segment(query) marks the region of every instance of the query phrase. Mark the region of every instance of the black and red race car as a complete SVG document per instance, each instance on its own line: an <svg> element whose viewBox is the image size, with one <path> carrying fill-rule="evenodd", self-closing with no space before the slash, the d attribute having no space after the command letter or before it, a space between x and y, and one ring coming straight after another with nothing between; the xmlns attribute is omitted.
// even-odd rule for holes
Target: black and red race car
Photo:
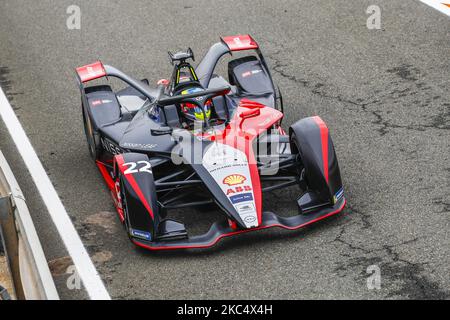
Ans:
<svg viewBox="0 0 450 320"><path fill-rule="evenodd" d="M137 245L151 250L211 247L224 237L274 227L294 230L341 212L346 204L337 158L327 125L317 116L302 119L291 125L287 134L282 128L283 103L280 91L275 87L266 62L256 41L250 35L226 36L211 47L196 69L188 62L195 59L192 50L169 54L170 61L174 66L171 78L159 80L156 88L150 88L148 80L138 81L111 66L97 62L76 69L82 103L82 111L89 150L110 190L119 216L132 242ZM183 223L170 218L170 210L214 204L223 212L223 219L214 223L206 234L190 236ZM281 217L262 204L266 192L298 185L300 192L297 200L298 216ZM116 92L108 85L84 86L88 81L114 76L126 83L126 88ZM214 72L217 63L222 56L238 52L240 56L228 62L228 81Z"/></svg>

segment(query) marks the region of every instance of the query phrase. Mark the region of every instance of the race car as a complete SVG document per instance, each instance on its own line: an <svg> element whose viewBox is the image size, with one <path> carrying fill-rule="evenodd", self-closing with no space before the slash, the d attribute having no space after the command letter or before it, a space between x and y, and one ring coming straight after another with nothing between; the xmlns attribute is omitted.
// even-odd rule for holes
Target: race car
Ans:
<svg viewBox="0 0 450 320"><path fill-rule="evenodd" d="M279 88L275 86L267 64L257 42L249 35L225 36L212 46L195 69L190 61L195 61L192 49L175 53L169 52L169 59L174 68L170 79L160 79L152 89L148 80L136 80L117 69L99 61L75 69L81 94L82 114L89 151L110 190L118 215L133 244L151 250L202 248L211 247L224 237L274 227L295 230L341 212L346 204L338 162L328 128L320 117L314 116L302 119L290 126L287 133L282 129L283 101ZM193 235L187 231L184 223L171 218L171 212L189 207L198 208L207 205L214 206L223 213L223 218L215 222L205 234ZM263 198L268 192L298 186L297 214L293 216L281 216L263 204ZM109 77L117 78L125 83L125 88L114 92L109 84L85 85L90 81ZM228 80L214 72L218 61L226 54L232 55L228 64Z"/></svg>

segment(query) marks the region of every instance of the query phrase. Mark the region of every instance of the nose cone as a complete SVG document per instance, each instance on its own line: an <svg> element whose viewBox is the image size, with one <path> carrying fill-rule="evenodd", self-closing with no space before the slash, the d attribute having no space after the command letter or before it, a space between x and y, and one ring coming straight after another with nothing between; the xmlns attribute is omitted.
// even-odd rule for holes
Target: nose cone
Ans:
<svg viewBox="0 0 450 320"><path fill-rule="evenodd" d="M232 205L236 212L229 212L233 216L237 214L240 218L236 221L240 220L245 224L241 227L249 228L258 227L258 222L257 213L248 162L246 155L241 151L225 144L217 143L213 143L205 153L203 158L202 163L205 168L214 180L219 186L226 198Z"/></svg>

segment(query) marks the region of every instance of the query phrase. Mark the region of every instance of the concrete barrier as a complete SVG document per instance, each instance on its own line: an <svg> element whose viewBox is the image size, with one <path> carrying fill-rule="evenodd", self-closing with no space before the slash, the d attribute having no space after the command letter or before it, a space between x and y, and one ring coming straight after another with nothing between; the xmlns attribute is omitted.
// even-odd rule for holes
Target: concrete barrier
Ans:
<svg viewBox="0 0 450 320"><path fill-rule="evenodd" d="M0 227L2 230L5 246L7 258L14 288L14 296L22 300L60 300L42 248L22 192L2 152L0 150Z"/></svg>

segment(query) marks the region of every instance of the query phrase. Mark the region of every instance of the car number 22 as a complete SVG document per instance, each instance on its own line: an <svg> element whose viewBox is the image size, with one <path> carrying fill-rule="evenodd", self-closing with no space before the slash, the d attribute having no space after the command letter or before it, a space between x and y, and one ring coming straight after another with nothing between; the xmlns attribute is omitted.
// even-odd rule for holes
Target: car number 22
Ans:
<svg viewBox="0 0 450 320"><path fill-rule="evenodd" d="M135 162L131 162L123 163L122 166L128 168L124 171L124 175L132 174L140 172L144 172L152 174L151 166L150 162L146 161L139 161ZM138 166L141 165L140 167Z"/></svg>

